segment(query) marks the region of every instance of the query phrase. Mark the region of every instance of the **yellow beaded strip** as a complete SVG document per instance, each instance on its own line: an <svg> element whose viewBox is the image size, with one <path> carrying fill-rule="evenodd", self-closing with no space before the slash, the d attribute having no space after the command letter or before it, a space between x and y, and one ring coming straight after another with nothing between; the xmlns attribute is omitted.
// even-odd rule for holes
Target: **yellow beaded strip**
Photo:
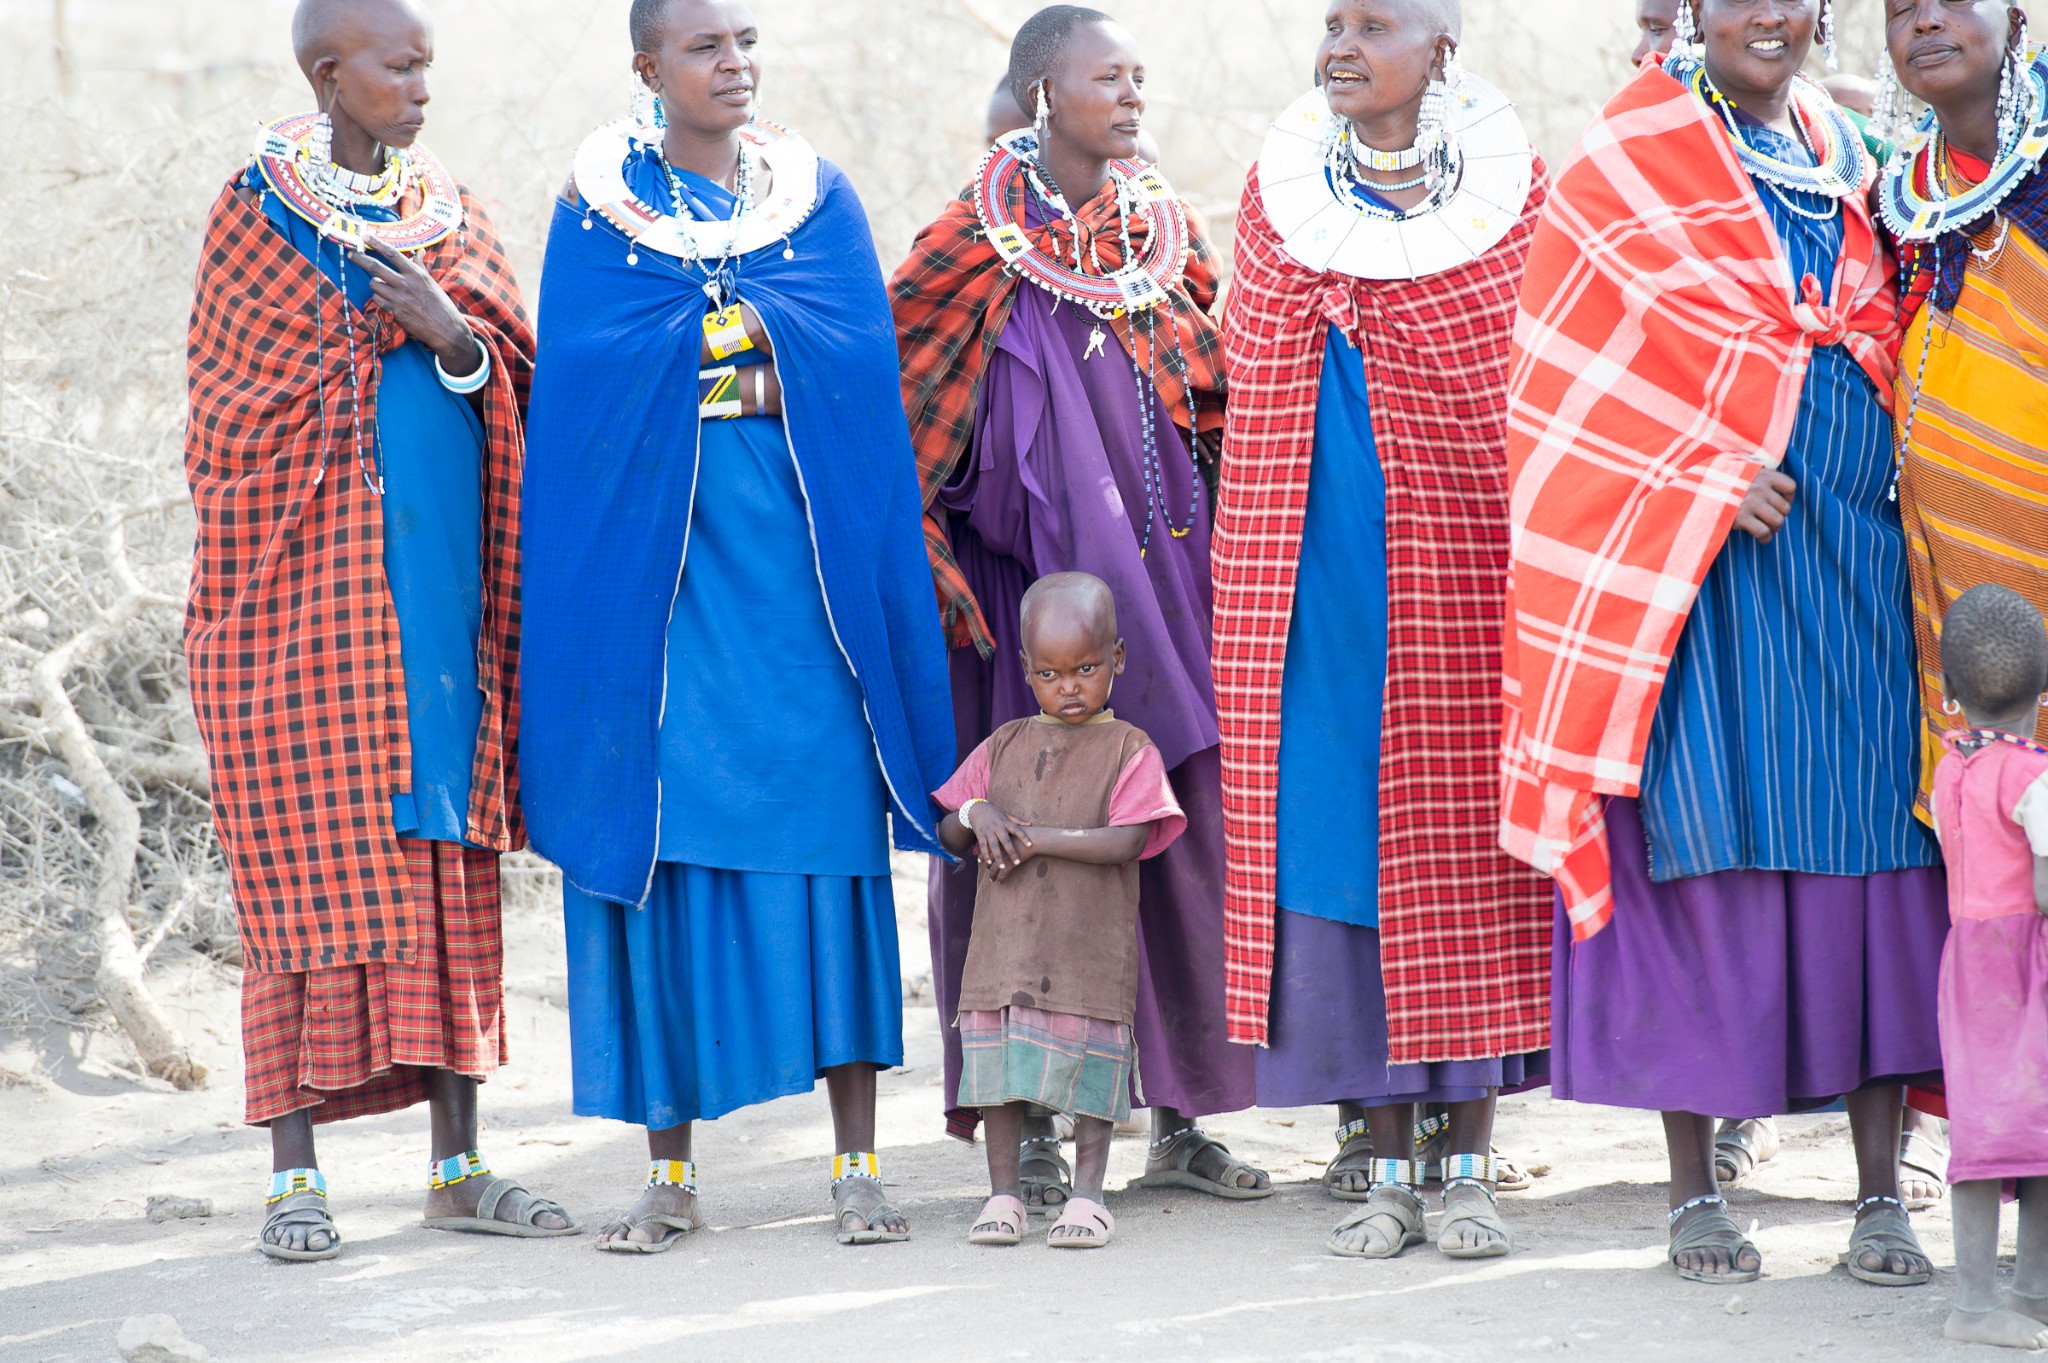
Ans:
<svg viewBox="0 0 2048 1363"><path fill-rule="evenodd" d="M832 1180L835 1184L848 1177L863 1177L879 1182L881 1178L878 1157L874 1152L849 1152L834 1156Z"/></svg>
<svg viewBox="0 0 2048 1363"><path fill-rule="evenodd" d="M446 1159L432 1162L430 1186L437 1190L452 1186L469 1178L488 1173L488 1167L478 1151L472 1150Z"/></svg>
<svg viewBox="0 0 2048 1363"><path fill-rule="evenodd" d="M697 1168L692 1161L654 1159L649 1162L648 1186L670 1186L679 1187L693 1195L698 1191Z"/></svg>

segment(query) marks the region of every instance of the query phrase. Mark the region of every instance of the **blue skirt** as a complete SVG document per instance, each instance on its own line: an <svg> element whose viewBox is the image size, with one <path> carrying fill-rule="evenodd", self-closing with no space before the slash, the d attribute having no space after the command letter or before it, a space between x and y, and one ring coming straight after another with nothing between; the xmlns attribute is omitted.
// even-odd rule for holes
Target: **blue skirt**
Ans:
<svg viewBox="0 0 2048 1363"><path fill-rule="evenodd" d="M809 1092L825 1069L856 1062L895 1067L903 1060L900 966L890 879L745 872L659 862L645 909L636 909L565 888L565 919L573 1068L573 1109L578 1115L607 1117L659 1130L714 1117L775 1098Z"/></svg>

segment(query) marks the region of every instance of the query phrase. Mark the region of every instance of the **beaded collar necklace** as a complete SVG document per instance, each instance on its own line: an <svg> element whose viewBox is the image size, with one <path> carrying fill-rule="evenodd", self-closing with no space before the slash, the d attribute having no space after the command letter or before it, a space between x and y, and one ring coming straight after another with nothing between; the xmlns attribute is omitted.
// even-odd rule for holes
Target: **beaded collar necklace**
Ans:
<svg viewBox="0 0 2048 1363"><path fill-rule="evenodd" d="M1947 153L1935 113L1929 109L1885 166L1878 193L1879 211L1888 229L1901 241L1924 242L1964 228L1996 210L2027 177L2037 171L2048 152L2048 54L2036 48L2026 73L2032 98L2032 117L2012 145L2003 146L1986 176L1978 183L1950 194L1938 170Z"/></svg>
<svg viewBox="0 0 2048 1363"><path fill-rule="evenodd" d="M1839 108L1804 77L1795 77L1790 103L1791 122L1817 163L1810 168L1775 157L1753 145L1743 134L1733 103L1713 85L1702 58L1674 51L1664 62L1664 71L1687 86L1717 114L1727 130L1737 159L1744 171L1777 190L1816 195L1835 201L1822 214L1806 209L1779 194L1774 196L1796 213L1819 221L1834 217L1841 201L1860 191L1869 163L1861 137Z"/></svg>
<svg viewBox="0 0 2048 1363"><path fill-rule="evenodd" d="M2030 740L2006 731L1970 727L1950 731L1947 737L1958 749L1967 746L1973 752L1982 750L1996 744L2014 746L2033 752L2048 755L2048 749Z"/></svg>
<svg viewBox="0 0 2048 1363"><path fill-rule="evenodd" d="M1141 429L1141 464L1147 496L1147 513L1139 550L1144 558L1154 526L1162 521L1173 539L1187 538L1196 524L1204 485L1195 451L1200 429L1194 389L1188 386L1191 428L1186 452L1190 467L1190 501L1183 524L1176 525L1165 506L1166 490L1157 419L1160 402L1154 377L1161 357L1160 327L1172 340L1164 362L1185 375L1171 291L1181 282L1192 243L1185 213L1177 196L1154 168L1135 160L1113 161L1109 168L1117 208L1122 264L1105 272L1091 239L1084 257L1079 223L1066 199L1043 172L1036 133L1026 128L999 139L985 156L973 182L974 206L985 236L1002 261L1005 271L1089 312L1096 320L1083 359L1108 352L1105 322L1126 318L1130 326L1132 367ZM1030 197L1069 224L1075 241L1071 264L1039 246L1011 213L1010 204L1020 177ZM1143 258L1133 254L1132 217L1142 217L1148 229ZM1146 342L1143 362L1137 353L1141 339Z"/></svg>
<svg viewBox="0 0 2048 1363"><path fill-rule="evenodd" d="M286 209L314 226L322 237L336 241L353 250L362 250L367 231L401 252L414 253L441 242L460 228L464 213L455 181L423 146L391 153L381 174L366 177L326 163L313 152L317 112L288 117L260 127L251 162ZM350 210L373 206L397 213L396 222L369 221ZM400 210L401 203L415 186L421 191L419 202L409 214Z"/></svg>

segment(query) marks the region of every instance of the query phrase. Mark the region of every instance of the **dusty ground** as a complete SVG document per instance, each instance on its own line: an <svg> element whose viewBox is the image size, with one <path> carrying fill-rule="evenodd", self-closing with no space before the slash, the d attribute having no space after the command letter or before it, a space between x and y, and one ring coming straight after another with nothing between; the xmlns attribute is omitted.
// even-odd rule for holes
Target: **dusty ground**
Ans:
<svg viewBox="0 0 2048 1363"><path fill-rule="evenodd" d="M1504 1103L1502 1144L1552 1172L1508 1204L1523 1250L1486 1266L1454 1266L1427 1248L1380 1265L1333 1258L1320 1245L1342 1211L1316 1187L1332 1121L1322 1110L1258 1111L1209 1124L1277 1176L1281 1191L1265 1203L1229 1204L1191 1195L1111 1194L1121 1238L1098 1254L1048 1255L1041 1235L1012 1251L970 1249L963 1232L985 1193L979 1153L941 1135L937 1018L928 1006L909 1010L910 1065L882 1079L881 1138L887 1175L917 1232L910 1244L853 1250L832 1241L822 1165L832 1144L822 1093L782 1101L708 1125L698 1141L713 1227L663 1257L623 1260L593 1252L589 1238L517 1243L428 1232L417 1224L425 1161L424 1114L418 1110L325 1130L322 1145L348 1252L324 1265L276 1265L253 1252L267 1139L240 1125L233 979L190 956L158 980L167 1002L220 1080L202 1095L163 1093L132 1081L115 1042L58 1034L18 1041L0 1065L36 1077L0 1091L0 1360L109 1360L124 1316L168 1311L219 1360L827 1359L882 1351L899 1360L1177 1356L1208 1359L1429 1360L1758 1358L1941 1359L1971 1356L1938 1338L1951 1281L1945 1271L1931 1288L1886 1291L1854 1283L1839 1266L1853 1192L1842 1117L1789 1119L1786 1152L1738 1197L1738 1217L1756 1219L1770 1275L1755 1286L1728 1291L1680 1283L1663 1265L1657 1129L1647 1116L1525 1098ZM571 1116L557 922L531 909L515 916L509 945L514 1066L485 1090L488 1156L592 1221L628 1202L645 1166L635 1129ZM212 1219L149 1224L142 1202L158 1192L213 1198ZM1143 1143L1131 1138L1114 1151L1112 1190L1142 1170ZM1951 1262L1946 1216L1921 1216L1921 1235L1939 1264ZM915 911L904 917L915 977Z"/></svg>

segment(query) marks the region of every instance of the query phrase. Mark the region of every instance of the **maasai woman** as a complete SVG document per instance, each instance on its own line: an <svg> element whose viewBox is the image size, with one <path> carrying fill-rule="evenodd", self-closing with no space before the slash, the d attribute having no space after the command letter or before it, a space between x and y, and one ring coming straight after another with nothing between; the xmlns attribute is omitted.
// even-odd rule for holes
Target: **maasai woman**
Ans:
<svg viewBox="0 0 2048 1363"><path fill-rule="evenodd" d="M246 965L241 992L247 1121L269 1127L274 1168L259 1250L281 1260L329 1259L342 1250L315 1150L314 1125L429 1103L432 1127L427 1226L525 1237L573 1233L563 1209L490 1172L477 1149L477 1086L505 1060L498 853L524 844L515 780L521 425L532 352L531 328L489 219L417 139L425 121L434 30L412 0L302 0L293 18L293 46L319 107L261 128L254 157L222 192L208 222L191 325L187 463L198 526L185 638L195 715L207 750L217 833L229 861Z"/></svg>
<svg viewBox="0 0 2048 1363"><path fill-rule="evenodd" d="M1149 1180L1238 1198L1267 1196L1271 1183L1193 1125L1193 1118L1253 1103L1253 1057L1224 1038L1221 809L1209 648L1209 495L1190 433L1220 428L1223 398L1215 329L1206 311L1217 286L1208 244L1159 173L1139 161L1144 70L1128 32L1098 11L1056 4L1021 26L1011 49L1010 88L1035 125L993 146L972 184L919 238L893 285L905 394L927 505L926 534L953 651L953 694L959 753L963 759L996 729L1037 709L1019 666L1018 601L1034 579L1057 571L1086 570L1111 584L1127 635L1129 668L1117 687L1116 711L1154 738L1190 821L1187 836L1142 868L1140 981L1135 1025L1141 1102L1155 1109ZM940 1016L952 1020L973 912L975 867L935 865L930 923ZM1030 1127L1024 1172L1027 1201L1045 1207L1068 1196L1068 1175L1048 1120ZM945 1093L958 1092L959 1034L947 1026ZM950 1129L971 1139L975 1113L953 1110Z"/></svg>
<svg viewBox="0 0 2048 1363"><path fill-rule="evenodd" d="M1887 24L1888 60L1880 72L1880 123L1889 134L1910 133L1879 187L1880 208L1900 252L1909 322L1899 374L1900 504L1907 533L1920 658L1923 798L1942 752L1944 733L1963 724L1942 695L1939 634L1948 605L1962 592L1985 582L2006 585L2048 610L2048 575L2040 561L2048 539L2048 291L2048 177L2037 173L2048 144L2043 87L2048 68L2028 45L2024 12L2000 0L1972 4L1930 3L1894 7ZM1925 1184L1926 1201L1938 1199L1947 1153L1939 1130L1908 1128L1900 1156L1906 1178ZM1931 107L1916 129L1897 128L1900 85Z"/></svg>
<svg viewBox="0 0 2048 1363"><path fill-rule="evenodd" d="M549 236L527 490L526 741L521 756L536 847L563 867L576 1112L645 1124L652 1164L642 1197L601 1235L604 1249L654 1253L701 1224L690 1124L827 1081L836 1135L832 1187L841 1243L903 1240L908 1222L886 1201L874 1150L875 1072L902 1062L901 983L888 858L891 814L899 846L936 852L929 799L951 762L940 635L933 622L886 298L864 211L844 175L795 135L755 118L757 25L742 0L635 0L630 25L645 108L587 139Z"/></svg>
<svg viewBox="0 0 2048 1363"><path fill-rule="evenodd" d="M1217 667L1229 825L1233 1035L1260 1044L1258 1082L1263 1103L1339 1105L1339 1153L1324 1183L1337 1198L1366 1203L1329 1240L1337 1254L1390 1258L1424 1237L1413 1129L1416 1103L1451 1104L1442 1252L1461 1258L1507 1254L1511 1240L1492 1203L1499 1172L1489 1154L1495 1095L1543 1072L1547 887L1498 851L1489 777L1497 754L1499 594L1507 531L1503 445L1508 336L1521 269L1547 178L1509 104L1459 67L1460 7L1435 0L1339 0L1328 9L1318 85L1278 119L1243 193L1226 347L1232 402L1217 529Z"/></svg>
<svg viewBox="0 0 2048 1363"><path fill-rule="evenodd" d="M1827 17L1813 0L1682 5L1679 41L1612 100L1561 179L1530 251L1509 415L1515 537L1505 667L1504 845L1558 880L1552 1081L1558 1097L1662 1111L1670 1153L1671 1262L1689 1280L1753 1280L1761 1264L1715 1187L1709 1114L1785 1113L1848 1096L1860 1182L1848 1271L1873 1284L1923 1284L1931 1273L1897 1193L1900 1082L1939 1068L1935 996L1946 909L1936 847L1912 814L1916 777L1904 537L1891 496L1889 396L1898 331L1892 275L1865 202L1875 169L1850 120L1798 72Z"/></svg>

